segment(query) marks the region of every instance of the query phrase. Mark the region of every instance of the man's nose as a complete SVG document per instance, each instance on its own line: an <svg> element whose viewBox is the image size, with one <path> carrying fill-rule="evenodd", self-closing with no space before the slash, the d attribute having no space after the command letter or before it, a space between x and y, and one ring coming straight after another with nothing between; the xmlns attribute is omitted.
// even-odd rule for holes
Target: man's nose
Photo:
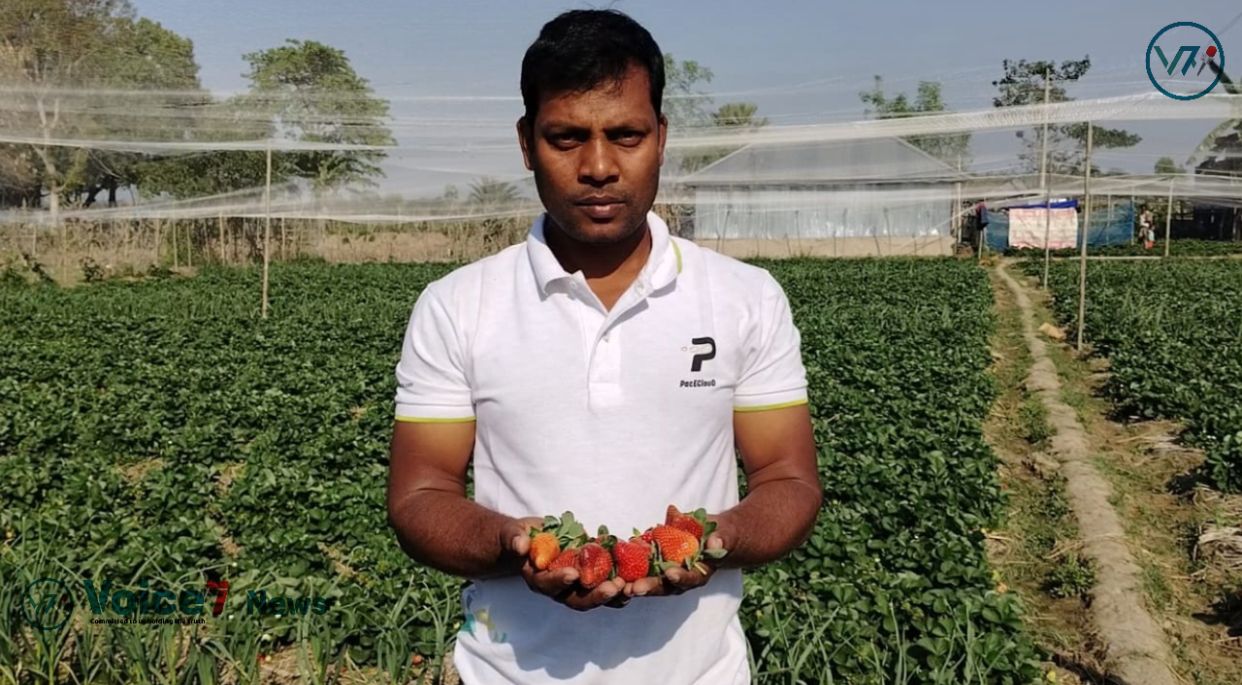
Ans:
<svg viewBox="0 0 1242 685"><path fill-rule="evenodd" d="M620 171L614 151L608 141L596 137L583 146L580 159L579 180L584 183L598 185L617 181Z"/></svg>

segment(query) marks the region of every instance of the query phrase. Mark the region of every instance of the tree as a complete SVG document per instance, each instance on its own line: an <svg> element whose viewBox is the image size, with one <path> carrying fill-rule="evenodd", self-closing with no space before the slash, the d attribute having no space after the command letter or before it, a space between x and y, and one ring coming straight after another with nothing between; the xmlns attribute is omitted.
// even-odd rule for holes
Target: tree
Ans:
<svg viewBox="0 0 1242 685"><path fill-rule="evenodd" d="M735 102L722 105L707 116L712 128L722 131L733 131L754 130L767 125L768 119L756 116L758 108L755 103ZM735 145L706 148L700 148L682 153L680 163L683 172L690 173L706 166L736 151L740 147Z"/></svg>
<svg viewBox="0 0 1242 685"><path fill-rule="evenodd" d="M8 0L0 5L0 82L8 91L0 116L0 128L22 134L33 142L0 147L0 176L17 191L0 197L0 203L38 205L44 195L55 222L63 199L88 206L106 189L109 203L115 204L118 189L135 183L144 155L113 150L63 147L60 139L159 141L182 138L194 105L206 100L206 95L196 96L200 88L192 43L152 21L135 17L127 0Z"/></svg>
<svg viewBox="0 0 1242 685"><path fill-rule="evenodd" d="M7 166L12 170L36 174L36 179L28 179L42 194L45 188L54 222L58 221L61 197L69 167L84 165L84 155L58 145L58 139L80 132L86 125L78 107L69 107L75 92L99 82L117 62L116 55L123 24L132 21L132 9L126 0L5 0L0 6L0 82L10 91L0 127L21 133L34 140L27 146L32 155L15 154L15 146L6 147L6 152L24 160Z"/></svg>
<svg viewBox="0 0 1242 685"><path fill-rule="evenodd" d="M1172 157L1164 156L1157 160L1154 166L1154 172L1157 174L1181 174L1185 172L1184 168L1176 164Z"/></svg>
<svg viewBox="0 0 1242 685"><path fill-rule="evenodd" d="M396 144L384 122L390 114L387 100L376 97L367 80L356 73L343 51L315 41L289 40L282 46L244 55L251 68L247 75L251 82L250 94L243 101L257 111L268 113L277 125L277 134L294 140L338 144L384 146ZM381 150L319 150L286 154L288 168L294 176L307 179L318 194L353 182L373 187L375 176L384 176L379 164L387 154Z"/></svg>
<svg viewBox="0 0 1242 685"><path fill-rule="evenodd" d="M1089 55L1080 60L1065 60L1059 67L1052 61L1003 60L1004 76L992 83L1000 92L994 99L994 106L999 107L1039 104L1044 103L1044 86L1047 79L1049 91L1048 102L1064 102L1072 100L1067 93L1065 84L1077 81L1088 72L1091 65ZM1083 174L1087 133L1087 124L1083 122L1048 126L1048 173ZM1093 147L1098 149L1132 147L1141 141L1141 137L1122 129L1113 129L1093 125ZM1015 134L1023 143L1023 150L1019 155L1028 171L1039 171L1043 130L1041 126L1029 131L1020 131Z"/></svg>
<svg viewBox="0 0 1242 685"><path fill-rule="evenodd" d="M941 93L941 83L920 80L914 104L910 103L903 92L889 98L884 92L881 76L875 75L872 90L859 92L859 97L867 107L864 114L873 115L878 119L899 118L946 112ZM970 135L966 133L938 135L914 135L902 137L906 141L955 168L963 168L968 164Z"/></svg>
<svg viewBox="0 0 1242 685"><path fill-rule="evenodd" d="M1189 161L1198 173L1205 173L1235 176L1242 175L1242 119L1231 119L1221 123L1200 142ZM1233 95L1242 95L1242 85L1232 80L1214 60L1209 60L1208 65L1220 78L1220 82L1226 93ZM1242 212L1238 218L1242 222Z"/></svg>
<svg viewBox="0 0 1242 685"><path fill-rule="evenodd" d="M671 53L666 53L664 57L665 65L665 87L662 107L662 111L668 119L670 128L692 128L708 125L710 118L711 96L699 89L699 84L709 84L714 76L710 69L693 60L677 61Z"/></svg>
<svg viewBox="0 0 1242 685"><path fill-rule="evenodd" d="M470 185L469 202L481 206L484 210L491 211L513 204L520 199L520 193L517 187L512 183L501 181L487 177L483 177Z"/></svg>

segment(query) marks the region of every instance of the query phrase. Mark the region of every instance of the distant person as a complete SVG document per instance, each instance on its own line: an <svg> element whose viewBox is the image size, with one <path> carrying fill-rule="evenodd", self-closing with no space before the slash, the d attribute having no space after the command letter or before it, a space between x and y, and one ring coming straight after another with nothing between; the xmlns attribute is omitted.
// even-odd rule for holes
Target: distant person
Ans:
<svg viewBox="0 0 1242 685"><path fill-rule="evenodd" d="M1141 210L1139 217L1139 225L1140 233L1144 241L1144 248L1148 250L1153 249L1155 237L1154 230L1154 218L1152 213L1148 207L1144 205Z"/></svg>
<svg viewBox="0 0 1242 685"><path fill-rule="evenodd" d="M462 592L466 623L456 638L454 660L464 684L750 685L747 642L738 614L743 598L742 570L775 561L799 545L812 529L823 500L799 336L782 286L766 271L672 235L654 212L668 123L660 105L665 81L663 53L647 30L619 11L573 9L548 22L524 55L520 80L525 110L515 132L545 211L534 221L525 241L455 270L425 287L414 304L396 370L396 413L389 472L388 517L402 547L415 561L472 581ZM729 550L723 558L627 582L618 577L584 589L575 568L536 571L527 557L530 527L568 510L593 530L600 523L619 534L664 519L670 503L686 510L702 507L718 525L706 546ZM749 488L742 499L738 487L738 451ZM474 493L467 496L467 470L473 462Z"/></svg>
<svg viewBox="0 0 1242 685"><path fill-rule="evenodd" d="M975 207L975 214L976 224L981 246L986 237L986 228L988 224L988 211L985 201L979 201Z"/></svg>

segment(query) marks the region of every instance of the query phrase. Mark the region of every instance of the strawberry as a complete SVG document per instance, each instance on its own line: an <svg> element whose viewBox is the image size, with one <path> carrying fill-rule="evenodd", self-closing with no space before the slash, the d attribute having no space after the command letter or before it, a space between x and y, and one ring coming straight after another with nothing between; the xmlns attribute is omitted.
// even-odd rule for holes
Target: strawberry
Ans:
<svg viewBox="0 0 1242 685"><path fill-rule="evenodd" d="M579 573L579 582L585 588L590 589L595 587L610 577L613 569L612 558L606 549L598 543L590 542L583 546L578 552L577 566Z"/></svg>
<svg viewBox="0 0 1242 685"><path fill-rule="evenodd" d="M700 548L700 541L690 533L682 529L666 525L657 525L652 532L652 538L659 550L662 559L675 565L688 564L697 561L697 554Z"/></svg>
<svg viewBox="0 0 1242 685"><path fill-rule="evenodd" d="M535 534L530 543L529 556L532 563L537 570L545 570L557 557L561 553L560 544L555 533L545 531Z"/></svg>
<svg viewBox="0 0 1242 685"><path fill-rule="evenodd" d="M567 511L560 517L546 516L541 529L531 529L531 543L528 554L530 560L537 570L546 570L564 549L580 546L586 539L585 531L580 523L574 519L572 512Z"/></svg>
<svg viewBox="0 0 1242 685"><path fill-rule="evenodd" d="M551 571L556 571L565 568L576 567L579 553L579 548L570 548L562 551L549 565L546 570Z"/></svg>
<svg viewBox="0 0 1242 685"><path fill-rule="evenodd" d="M670 504L666 511L665 525L684 530L690 533L698 540L702 541L707 522L705 510L701 508L691 513L683 513L674 505Z"/></svg>
<svg viewBox="0 0 1242 685"><path fill-rule="evenodd" d="M639 536L626 541L617 541L611 549L618 575L628 583L650 575L652 551L651 545L643 541Z"/></svg>

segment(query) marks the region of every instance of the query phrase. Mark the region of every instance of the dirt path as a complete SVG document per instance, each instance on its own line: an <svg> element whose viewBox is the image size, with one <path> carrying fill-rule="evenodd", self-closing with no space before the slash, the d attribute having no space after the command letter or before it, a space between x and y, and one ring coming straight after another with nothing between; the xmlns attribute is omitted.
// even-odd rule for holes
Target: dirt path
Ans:
<svg viewBox="0 0 1242 685"><path fill-rule="evenodd" d="M1051 439L1052 455L1060 462L1070 506L1077 520L1085 554L1097 564L1096 583L1092 590L1091 616L1103 647L1106 669L1125 685L1177 685L1180 681L1170 668L1172 661L1162 630L1145 608L1139 569L1127 545L1124 528L1110 502L1113 494L1109 483L1093 464L1087 435L1075 411L1062 399L1060 378L1043 341L1036 333L1031 302L1024 289L998 264L997 273L1011 290L1023 314L1023 333L1033 362L1027 383L1030 390L1038 395L1046 408L1053 433Z"/></svg>

